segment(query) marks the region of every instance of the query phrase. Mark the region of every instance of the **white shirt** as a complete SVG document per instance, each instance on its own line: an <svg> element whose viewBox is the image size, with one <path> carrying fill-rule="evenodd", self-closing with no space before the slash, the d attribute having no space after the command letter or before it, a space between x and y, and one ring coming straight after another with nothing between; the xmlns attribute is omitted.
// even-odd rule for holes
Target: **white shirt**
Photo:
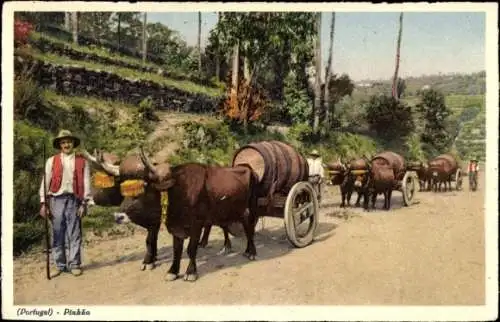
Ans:
<svg viewBox="0 0 500 322"><path fill-rule="evenodd" d="M47 194L50 195L57 196L66 193L73 193L73 182L75 163L75 155L74 153L67 155L61 152L61 160L63 169L61 186L59 190L54 193L49 191L52 174L53 156L49 158L46 162L45 166L46 180L46 186ZM90 204L93 204L91 193L90 184L90 171L89 167L88 162L85 162L84 173L84 199L90 202ZM44 190L43 183L43 177L42 180L39 193L41 203L45 202Z"/></svg>
<svg viewBox="0 0 500 322"><path fill-rule="evenodd" d="M324 169L322 163L322 159L318 157L319 158L311 159L313 158L308 158L307 160L309 167L309 176L319 175L322 178L324 178Z"/></svg>

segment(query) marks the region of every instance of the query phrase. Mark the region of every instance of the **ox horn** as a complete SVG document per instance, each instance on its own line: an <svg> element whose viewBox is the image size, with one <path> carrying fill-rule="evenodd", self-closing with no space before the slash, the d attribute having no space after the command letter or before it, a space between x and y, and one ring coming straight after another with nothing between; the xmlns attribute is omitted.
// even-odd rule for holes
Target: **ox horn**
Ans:
<svg viewBox="0 0 500 322"><path fill-rule="evenodd" d="M149 172L150 171L156 178L157 174L155 167L152 163L147 157L144 152L144 150L142 146L140 148L140 156L143 163Z"/></svg>
<svg viewBox="0 0 500 322"><path fill-rule="evenodd" d="M83 157L88 160L95 164L100 168L110 175L117 176L119 176L119 166L113 165L106 163L103 159L103 155L101 151L97 152L94 148L94 156L90 155L84 148L82 152Z"/></svg>

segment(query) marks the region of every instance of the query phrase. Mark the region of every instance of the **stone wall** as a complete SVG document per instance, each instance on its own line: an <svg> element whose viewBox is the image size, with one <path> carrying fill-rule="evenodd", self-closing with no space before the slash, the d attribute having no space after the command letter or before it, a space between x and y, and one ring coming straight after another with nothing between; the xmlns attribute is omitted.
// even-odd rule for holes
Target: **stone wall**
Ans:
<svg viewBox="0 0 500 322"><path fill-rule="evenodd" d="M151 81L126 79L105 71L93 71L77 66L68 66L56 65L38 60L33 60L23 57L15 56L15 68L21 70L23 64L34 64L33 74L42 86L49 88L61 94L82 96L87 95L112 100L121 101L137 106L144 98L151 97L155 108L161 110L169 110L200 113L215 112L224 97L215 98L205 95L185 92L175 88L167 87Z"/></svg>
<svg viewBox="0 0 500 322"><path fill-rule="evenodd" d="M207 79L203 79L187 73L175 72L170 72L157 67L149 66L143 66L139 63L133 63L102 56L92 53L88 53L76 50L63 43L55 43L43 37L35 40L31 38L30 44L42 52L47 53L53 53L58 55L67 57L74 60L84 60L91 61L102 64L111 65L133 69L143 72L148 72L158 74L162 76L177 80L184 80L205 86L215 86Z"/></svg>

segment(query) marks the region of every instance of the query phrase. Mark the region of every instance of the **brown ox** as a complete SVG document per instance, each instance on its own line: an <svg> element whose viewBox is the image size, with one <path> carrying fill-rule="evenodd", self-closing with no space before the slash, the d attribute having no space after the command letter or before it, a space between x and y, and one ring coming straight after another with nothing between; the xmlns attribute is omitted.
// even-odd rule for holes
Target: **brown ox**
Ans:
<svg viewBox="0 0 500 322"><path fill-rule="evenodd" d="M256 200L254 190L255 175L247 166L241 166L232 168L189 163L177 166L171 168L168 164L153 165L146 157L141 150L141 155L132 155L125 158L117 168L105 163L101 164L109 174L121 177L123 181L128 180L142 180L144 186L138 195L125 197L120 207L120 213L115 214L117 221L122 222L132 221L140 225L148 223L154 227L151 236L148 229L147 248L152 257L156 257L156 248L157 235L161 219L161 191L167 191L168 197L168 203L166 223L167 229L173 237L174 258L166 279L170 281L178 278L183 247L184 239L189 238L189 242L187 252L190 259L184 279L189 282L197 280L196 254L203 226L214 225L229 229L235 224L239 223L243 225L247 239L247 247L244 254L251 260L255 259L256 249L253 241L255 225L257 220L256 211Z"/></svg>
<svg viewBox="0 0 500 322"><path fill-rule="evenodd" d="M431 186L436 193L439 189L440 192L442 184L444 184L444 191L451 190L451 185L452 175L454 174L458 167L456 160L452 156L448 154L444 154L437 157L429 162L429 170L431 178Z"/></svg>
<svg viewBox="0 0 500 322"><path fill-rule="evenodd" d="M404 160L400 155L390 151L385 151L378 154L368 163L368 169L365 174L357 178L356 182L358 186L367 187L363 190L364 194L364 209L369 211L369 204L368 199L371 193L372 208L374 209L376 200L378 194L384 194L384 204L383 209L390 210L391 204L392 190L397 187L397 181L400 177L405 167Z"/></svg>

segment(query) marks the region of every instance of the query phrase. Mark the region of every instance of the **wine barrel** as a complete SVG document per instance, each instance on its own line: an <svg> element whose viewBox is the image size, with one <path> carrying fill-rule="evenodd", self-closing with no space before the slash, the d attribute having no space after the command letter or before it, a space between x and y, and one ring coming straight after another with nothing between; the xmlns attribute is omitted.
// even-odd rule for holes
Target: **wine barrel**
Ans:
<svg viewBox="0 0 500 322"><path fill-rule="evenodd" d="M450 154L443 154L438 156L432 161L436 161L441 159L446 160L451 168L451 171L456 171L458 167L458 163L454 157Z"/></svg>
<svg viewBox="0 0 500 322"><path fill-rule="evenodd" d="M259 195L264 196L269 192L273 183L276 182L275 193L287 194L294 184L298 182L307 180L309 172L306 159L290 145L279 141L261 141L248 144L240 148L233 156L232 166L236 166L242 164L248 164L253 170L257 176L259 184Z"/></svg>
<svg viewBox="0 0 500 322"><path fill-rule="evenodd" d="M375 155L372 159L372 161L378 159L384 159L388 164L392 166L396 180L401 180L404 175L406 169L405 168L405 163L404 158L400 155L394 152L390 151L385 151Z"/></svg>

